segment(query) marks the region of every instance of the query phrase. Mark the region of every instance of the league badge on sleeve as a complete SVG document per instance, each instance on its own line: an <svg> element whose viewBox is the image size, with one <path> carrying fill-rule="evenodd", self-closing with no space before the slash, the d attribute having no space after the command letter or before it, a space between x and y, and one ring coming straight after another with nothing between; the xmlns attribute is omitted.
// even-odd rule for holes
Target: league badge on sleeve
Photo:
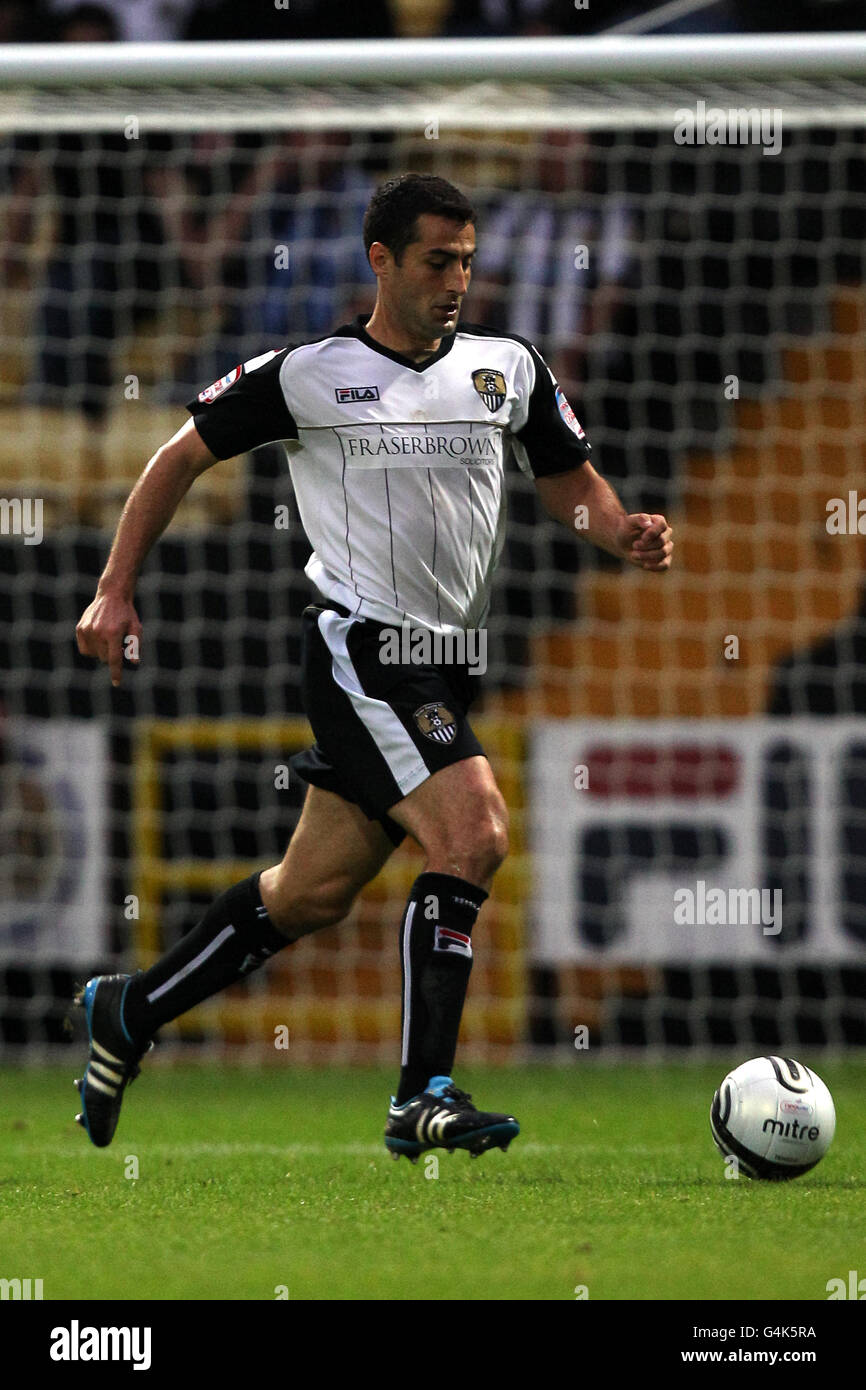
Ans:
<svg viewBox="0 0 866 1390"><path fill-rule="evenodd" d="M216 382L209 386L199 393L198 400L203 404L210 404L222 394L238 380L243 370L241 365L238 365Z"/></svg>
<svg viewBox="0 0 866 1390"><path fill-rule="evenodd" d="M578 420L562 389L557 385L555 391L555 397L558 409L565 423L580 440L585 440L585 433Z"/></svg>

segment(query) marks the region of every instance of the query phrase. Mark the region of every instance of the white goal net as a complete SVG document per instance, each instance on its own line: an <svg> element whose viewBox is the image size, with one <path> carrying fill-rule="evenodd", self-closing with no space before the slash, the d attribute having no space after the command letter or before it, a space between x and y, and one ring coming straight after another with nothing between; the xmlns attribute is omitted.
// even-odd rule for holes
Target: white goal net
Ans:
<svg viewBox="0 0 866 1390"><path fill-rule="evenodd" d="M147 564L137 594L145 632L141 665L118 691L74 651L73 628L94 589L123 500L150 454L184 422L186 401L241 360L325 332L372 307L375 286L359 236L365 204L379 181L408 169L445 175L478 209L478 260L463 318L528 336L542 351L589 434L595 463L632 511L665 512L676 530L675 568L664 578L626 570L541 514L531 485L515 467L509 478L509 528L489 631L489 665L476 723L513 813L513 851L484 914L463 1035L482 1057L552 1056L558 1048L842 1047L866 1044L866 491L866 43L848 35L809 40L439 41L381 44L126 46L102 54L33 48L0 53L0 208L4 249L0 290L0 1049L16 1058L61 1045L71 983L96 968L144 965L197 919L215 892L283 854L304 789L283 774L291 752L308 740L298 695L299 616L311 595L302 570L308 554L279 447L220 465L199 480ZM344 924L287 950L267 969L165 1032L190 1044L243 1045L262 1056L285 1034L298 1058L393 1058L399 1022L398 920L420 859L404 847Z"/></svg>

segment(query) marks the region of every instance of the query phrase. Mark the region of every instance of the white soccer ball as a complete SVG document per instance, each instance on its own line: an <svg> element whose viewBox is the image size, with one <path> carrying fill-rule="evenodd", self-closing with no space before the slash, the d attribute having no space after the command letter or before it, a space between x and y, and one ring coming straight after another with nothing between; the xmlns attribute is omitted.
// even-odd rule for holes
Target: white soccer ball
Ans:
<svg viewBox="0 0 866 1390"><path fill-rule="evenodd" d="M775 1056L754 1058L737 1067L725 1077L714 1096L710 1114L711 1131L717 1147L724 1157L736 1157L739 1168L750 1177L772 1180L790 1179L811 1170L827 1152L835 1132L835 1108L828 1087L813 1071L793 1059Z"/></svg>

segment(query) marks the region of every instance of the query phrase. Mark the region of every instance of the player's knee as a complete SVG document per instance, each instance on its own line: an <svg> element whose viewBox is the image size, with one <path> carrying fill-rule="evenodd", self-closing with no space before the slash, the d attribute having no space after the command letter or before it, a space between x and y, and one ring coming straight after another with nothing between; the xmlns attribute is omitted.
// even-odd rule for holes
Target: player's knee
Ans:
<svg viewBox="0 0 866 1390"><path fill-rule="evenodd" d="M309 892L301 897L296 910L296 914L299 924L311 931L338 924L347 916L353 906L354 895L342 890L337 886L325 886Z"/></svg>
<svg viewBox="0 0 866 1390"><path fill-rule="evenodd" d="M449 826L449 831L439 842L428 847L428 858L442 870L482 885L491 880L507 855L509 846L508 835L508 814L504 803L501 799L490 799L466 824Z"/></svg>
<svg viewBox="0 0 866 1390"><path fill-rule="evenodd" d="M507 814L503 805L500 811L493 808L474 830L470 842L471 855L486 879L492 878L508 854L509 843Z"/></svg>
<svg viewBox="0 0 866 1390"><path fill-rule="evenodd" d="M356 894L355 886L346 879L336 877L315 883L281 882L277 878L266 901L269 915L277 929L296 937L339 923L347 916L353 905Z"/></svg>

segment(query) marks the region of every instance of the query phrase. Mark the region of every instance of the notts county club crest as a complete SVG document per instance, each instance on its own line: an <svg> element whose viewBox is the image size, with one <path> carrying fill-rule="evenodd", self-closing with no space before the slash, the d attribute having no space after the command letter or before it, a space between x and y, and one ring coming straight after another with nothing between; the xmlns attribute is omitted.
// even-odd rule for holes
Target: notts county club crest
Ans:
<svg viewBox="0 0 866 1390"><path fill-rule="evenodd" d="M454 740L457 730L456 716L445 706L436 702L426 704L416 710L413 717L419 730L425 737L442 744L449 744Z"/></svg>
<svg viewBox="0 0 866 1390"><path fill-rule="evenodd" d="M473 385L489 410L494 413L500 409L506 399L507 389L504 376L500 371L492 369L476 369L472 375Z"/></svg>

